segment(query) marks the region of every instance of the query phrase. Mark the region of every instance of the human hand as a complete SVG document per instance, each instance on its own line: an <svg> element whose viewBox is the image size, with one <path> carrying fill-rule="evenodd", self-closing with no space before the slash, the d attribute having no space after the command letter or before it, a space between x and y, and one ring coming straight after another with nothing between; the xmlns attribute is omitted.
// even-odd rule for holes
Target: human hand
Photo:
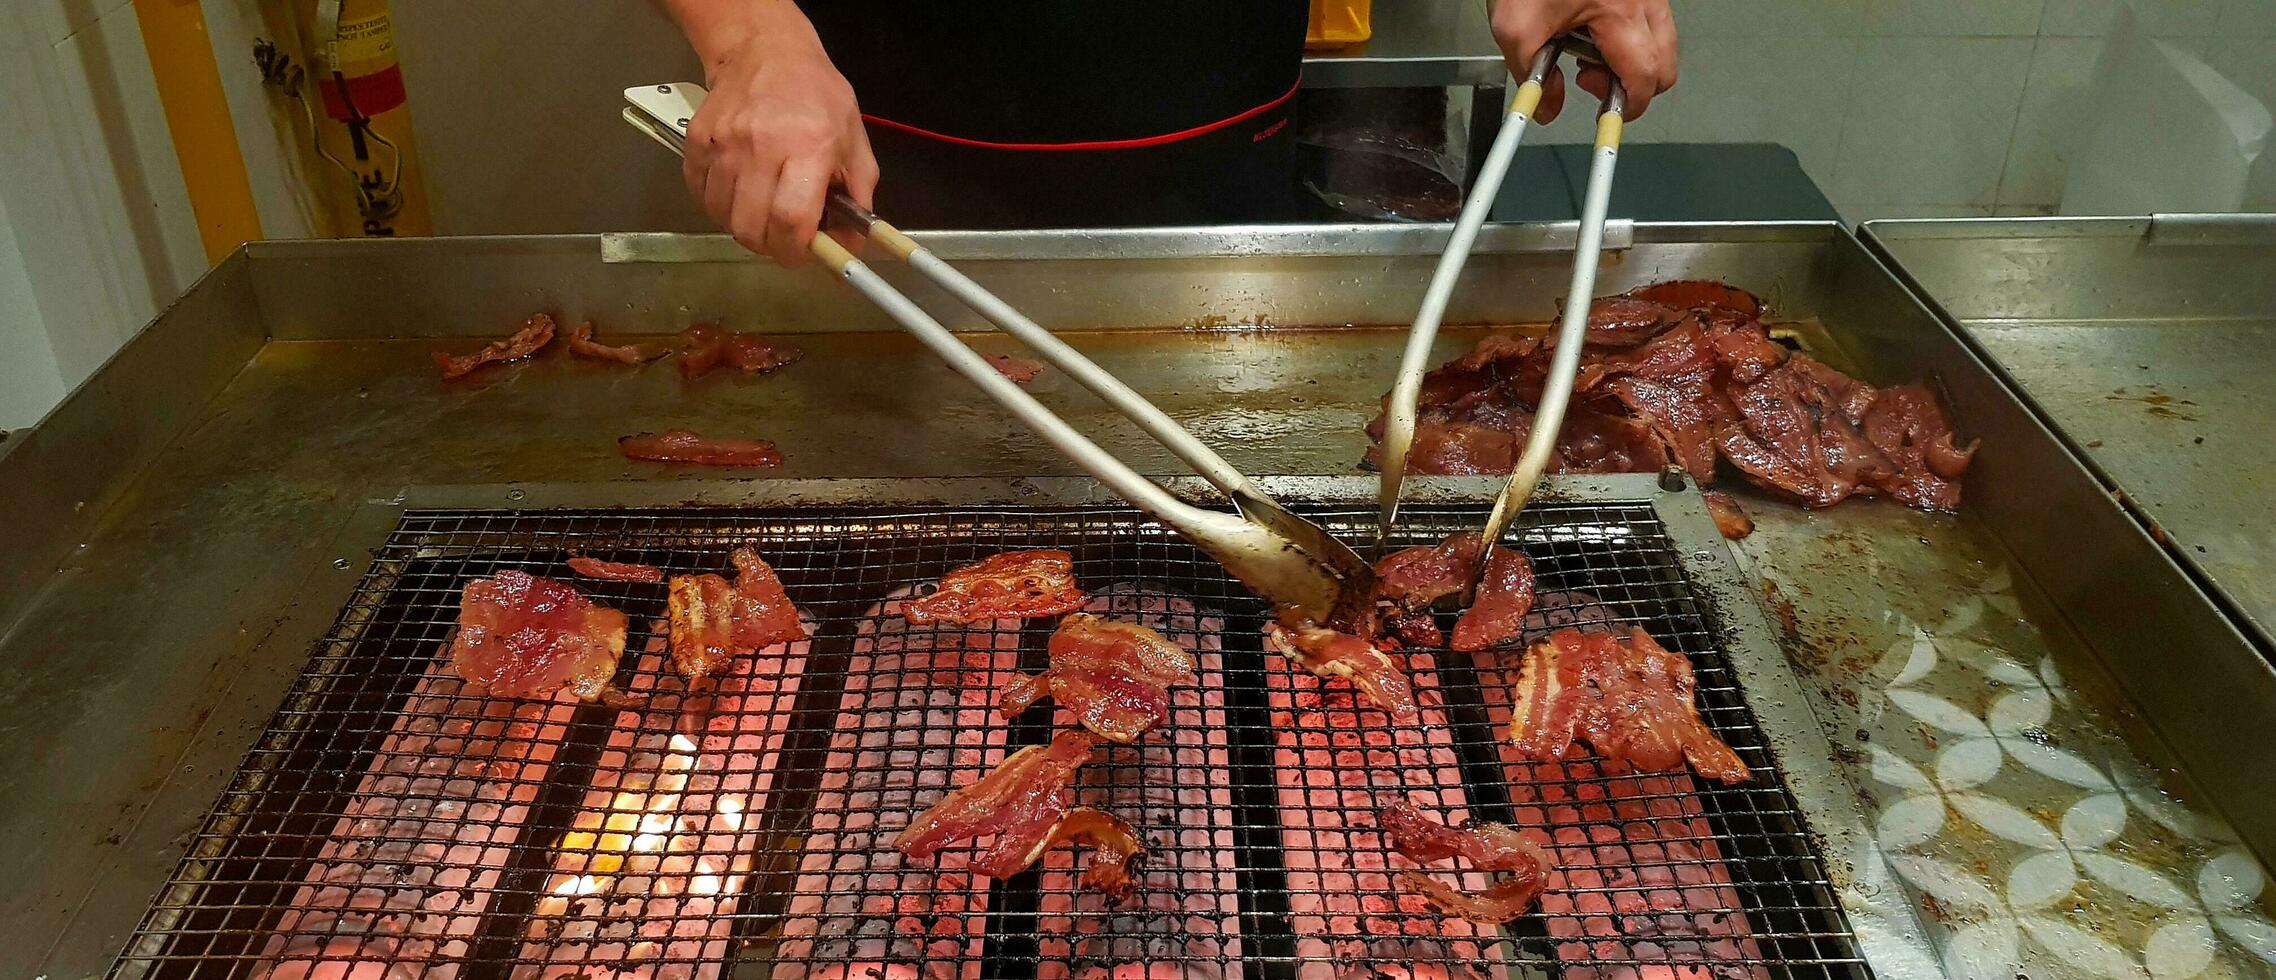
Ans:
<svg viewBox="0 0 2276 980"><path fill-rule="evenodd" d="M831 63L812 30L802 19L747 33L705 55L708 97L689 124L683 173L690 190L712 219L744 246L790 268L804 263L823 215L826 197L833 183L841 184L862 207L869 208L879 174L851 87Z"/></svg>
<svg viewBox="0 0 2276 980"><path fill-rule="evenodd" d="M1673 87L1677 79L1677 36L1668 0L1492 0L1490 17L1493 34L1512 73L1523 79L1539 51L1556 35L1585 26L1608 65L1589 65L1578 74L1581 87L1600 99L1607 97L1612 76L1617 75L1626 96L1625 117L1631 120L1643 114L1654 96ZM1535 118L1543 123L1553 120L1561 110L1565 89L1560 70L1552 65Z"/></svg>

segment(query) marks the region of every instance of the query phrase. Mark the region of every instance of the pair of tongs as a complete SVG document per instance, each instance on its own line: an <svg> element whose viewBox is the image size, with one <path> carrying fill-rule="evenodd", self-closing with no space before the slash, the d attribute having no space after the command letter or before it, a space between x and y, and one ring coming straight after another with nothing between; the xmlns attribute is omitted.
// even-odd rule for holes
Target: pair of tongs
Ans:
<svg viewBox="0 0 2276 980"><path fill-rule="evenodd" d="M1395 522L1414 434L1420 388L1435 338L1455 285L1541 97L1547 73L1563 50L1573 50L1578 60L1603 61L1586 36L1566 35L1546 46L1529 67L1437 265L1405 347L1399 372L1388 403L1381 449L1379 547ZM1598 113L1594 150L1579 222L1575 260L1548 376L1525 447L1487 519L1482 537L1489 554L1509 521L1526 504L1552 456L1574 383L1601 252L1601 245L1623 124L1624 94L1616 77Z"/></svg>
<svg viewBox="0 0 2276 980"><path fill-rule="evenodd" d="M1372 604L1374 573L1363 557L1318 526L1281 507L1230 464L1126 385L889 223L861 208L840 191L832 190L830 218L860 232L1083 385L1156 440L1232 501L1237 514L1208 510L1180 500L1074 430L830 236L815 235L811 254L1067 457L1131 503L1193 542L1261 597L1318 622L1340 621ZM687 127L706 94L700 85L677 83L626 89L625 119L673 151L683 153Z"/></svg>

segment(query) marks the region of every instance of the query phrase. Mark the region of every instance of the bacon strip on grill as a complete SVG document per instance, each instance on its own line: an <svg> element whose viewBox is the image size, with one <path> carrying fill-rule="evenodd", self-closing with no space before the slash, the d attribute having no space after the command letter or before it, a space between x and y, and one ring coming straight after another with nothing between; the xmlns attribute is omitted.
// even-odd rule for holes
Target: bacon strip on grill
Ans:
<svg viewBox="0 0 2276 980"><path fill-rule="evenodd" d="M1264 633L1267 648L1293 660L1321 678L1347 678L1376 705L1402 721L1417 714L1417 704L1409 677L1390 657L1365 638L1310 624L1284 625L1278 622L1267 622Z"/></svg>
<svg viewBox="0 0 2276 980"><path fill-rule="evenodd" d="M908 604L906 614L912 624L941 623L963 625L1001 618L1032 618L1065 614L1081 609L1086 598L1076 582L1072 555L1063 550L1026 550L1000 553L974 564L960 567L942 576L935 591Z"/></svg>
<svg viewBox="0 0 2276 980"><path fill-rule="evenodd" d="M729 558L738 571L733 585L716 574L674 576L670 581L668 602L672 659L678 670L691 680L718 672L728 661L767 646L805 638L808 633L775 572L749 547L736 547Z"/></svg>
<svg viewBox="0 0 2276 980"><path fill-rule="evenodd" d="M1194 660L1188 652L1153 630L1138 624L1113 622L1085 613L1075 613L1064 618L1049 642L1049 668L1042 674L1021 677L1005 689L1001 709L1006 718L1020 714L1046 693L1052 696L1091 732L1117 743L1128 743L1168 718L1171 685L1194 683Z"/></svg>
<svg viewBox="0 0 2276 980"><path fill-rule="evenodd" d="M1453 632L1451 646L1456 651L1475 652L1516 639L1522 632L1525 618L1533 604L1535 585L1532 564L1525 554L1511 547L1497 547L1487 560L1474 602L1460 617Z"/></svg>
<svg viewBox="0 0 2276 980"><path fill-rule="evenodd" d="M1460 857L1479 870L1510 873L1491 886L1476 893L1464 892L1433 877L1405 871L1398 877L1401 885L1422 895L1441 910L1481 924L1500 925L1521 916L1540 897L1555 862L1547 851L1506 825L1470 819L1453 828L1433 819L1402 797L1380 811L1377 818L1393 849L1408 859L1425 865Z"/></svg>
<svg viewBox="0 0 2276 980"><path fill-rule="evenodd" d="M1514 693L1510 739L1521 755L1546 763L1574 756L1576 741L1586 740L1600 755L1649 773L1677 769L1686 759L1701 775L1726 783L1744 783L1752 777L1744 761L1702 721L1695 700L1696 683L1688 658L1665 649L1641 629L1631 628L1626 635L1566 628L1553 633L1527 650Z"/></svg>
<svg viewBox="0 0 2276 980"><path fill-rule="evenodd" d="M490 364L507 362L527 357L543 348L554 336L556 324L548 314L534 314L512 335L492 342L475 352L465 355L452 355L442 352L434 352L433 357L445 380L456 380Z"/></svg>
<svg viewBox="0 0 2276 980"><path fill-rule="evenodd" d="M1069 849L1047 850L1037 869L1037 980L1071 980L1115 976L1149 978L1175 972L1178 980L1238 980L1242 947L1233 767L1224 666L1224 617L1154 582L1116 583L1094 592L1084 611L1157 629L1193 656L1198 680L1171 689L1170 721L1134 744L1105 746L1103 758L1078 774L1077 804L1127 817L1145 843L1147 888L1122 900L1097 894L1077 866L1085 858ZM1057 724L1067 724L1069 713L1061 710Z"/></svg>
<svg viewBox="0 0 2276 980"><path fill-rule="evenodd" d="M578 576L599 580L650 583L662 582L664 578L663 572L655 566L637 563L617 562L583 556L571 556L566 563Z"/></svg>
<svg viewBox="0 0 2276 980"><path fill-rule="evenodd" d="M567 345L571 355L580 358L610 361L627 365L638 365L662 356L669 351L638 345L610 345L600 343L594 339L594 327L589 321L568 328Z"/></svg>
<svg viewBox="0 0 2276 980"><path fill-rule="evenodd" d="M564 690L587 702L603 697L625 648L628 621L624 613L595 604L571 586L510 568L490 578L469 581L461 595L459 628L449 650L453 671L495 697L547 699Z"/></svg>
<svg viewBox="0 0 2276 980"><path fill-rule="evenodd" d="M783 462L782 454L771 441L721 437L707 437L686 429L673 429L659 434L646 432L618 439L621 454L630 459L658 462L729 467L775 467Z"/></svg>
<svg viewBox="0 0 2276 980"><path fill-rule="evenodd" d="M1100 738L1086 731L1069 730L1058 733L1049 744L1021 748L980 779L954 791L910 822L895 842L895 847L914 860L929 859L948 843L993 835L996 840L970 865L976 872L999 879L1015 875L1032 865L1053 842L1072 834L1092 841L1111 866L1086 873L1085 882L1095 887L1128 887L1127 865L1141 849L1126 825L1109 816L1083 817L1072 832L1062 825L1083 810L1073 810L1074 795L1070 787L1076 771L1091 759Z"/></svg>

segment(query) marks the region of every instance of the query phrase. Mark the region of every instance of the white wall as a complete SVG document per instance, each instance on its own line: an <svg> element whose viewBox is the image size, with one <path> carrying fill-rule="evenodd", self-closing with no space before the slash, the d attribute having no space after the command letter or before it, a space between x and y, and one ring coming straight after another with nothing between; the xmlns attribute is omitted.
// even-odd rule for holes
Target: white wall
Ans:
<svg viewBox="0 0 2276 980"><path fill-rule="evenodd" d="M0 206L9 242L0 251L0 386L0 428L28 425L63 391L87 376L207 268L134 14L127 0L17 0L0 5Z"/></svg>
<svg viewBox="0 0 2276 980"><path fill-rule="evenodd" d="M1631 141L1776 142L1789 146L1846 218L2045 214L2056 208L2063 187L2065 137L2090 110L2080 98L2111 25L2118 0L1674 0L1683 49L1680 86L1628 134ZM2131 0L2141 31L2192 52L2271 107L2276 109L2276 0ZM2256 167L2249 208L2276 209L2276 151ZM1551 140L1586 141L1585 126L1561 120ZM2143 139L2156 139L2157 119L2142 119Z"/></svg>

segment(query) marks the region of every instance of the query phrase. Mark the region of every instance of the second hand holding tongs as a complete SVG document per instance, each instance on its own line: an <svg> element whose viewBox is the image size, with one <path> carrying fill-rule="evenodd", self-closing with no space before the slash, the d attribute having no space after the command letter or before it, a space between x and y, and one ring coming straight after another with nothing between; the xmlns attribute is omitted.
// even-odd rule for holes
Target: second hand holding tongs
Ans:
<svg viewBox="0 0 2276 980"><path fill-rule="evenodd" d="M1361 556L1317 525L1283 508L1229 463L1128 386L889 223L864 210L840 191L832 190L829 215L864 234L1107 402L1229 498L1238 512L1231 514L1191 505L1140 474L1072 428L827 234L816 234L811 249L814 256L1041 437L1120 496L1195 543L1258 595L1307 619L1325 623L1347 620L1373 603L1374 571ZM676 83L626 89L625 119L675 152L683 152L687 125L707 93L699 85Z"/></svg>
<svg viewBox="0 0 2276 980"><path fill-rule="evenodd" d="M1480 571L1508 523L1526 504L1551 460L1574 385L1599 263L1613 177L1624 124L1625 96L1618 79L1614 77L1598 114L1593 154L1578 225L1575 259L1547 377L1526 444L1483 527ZM1567 36L1549 44L1530 67L1437 267L1403 353L1400 369L1387 406L1381 457L1379 545L1395 521L1415 428L1420 387L1435 337L1457 278L1508 169L1509 160L1539 99L1541 83L1563 47L1572 47L1581 58L1602 62L1585 37Z"/></svg>

